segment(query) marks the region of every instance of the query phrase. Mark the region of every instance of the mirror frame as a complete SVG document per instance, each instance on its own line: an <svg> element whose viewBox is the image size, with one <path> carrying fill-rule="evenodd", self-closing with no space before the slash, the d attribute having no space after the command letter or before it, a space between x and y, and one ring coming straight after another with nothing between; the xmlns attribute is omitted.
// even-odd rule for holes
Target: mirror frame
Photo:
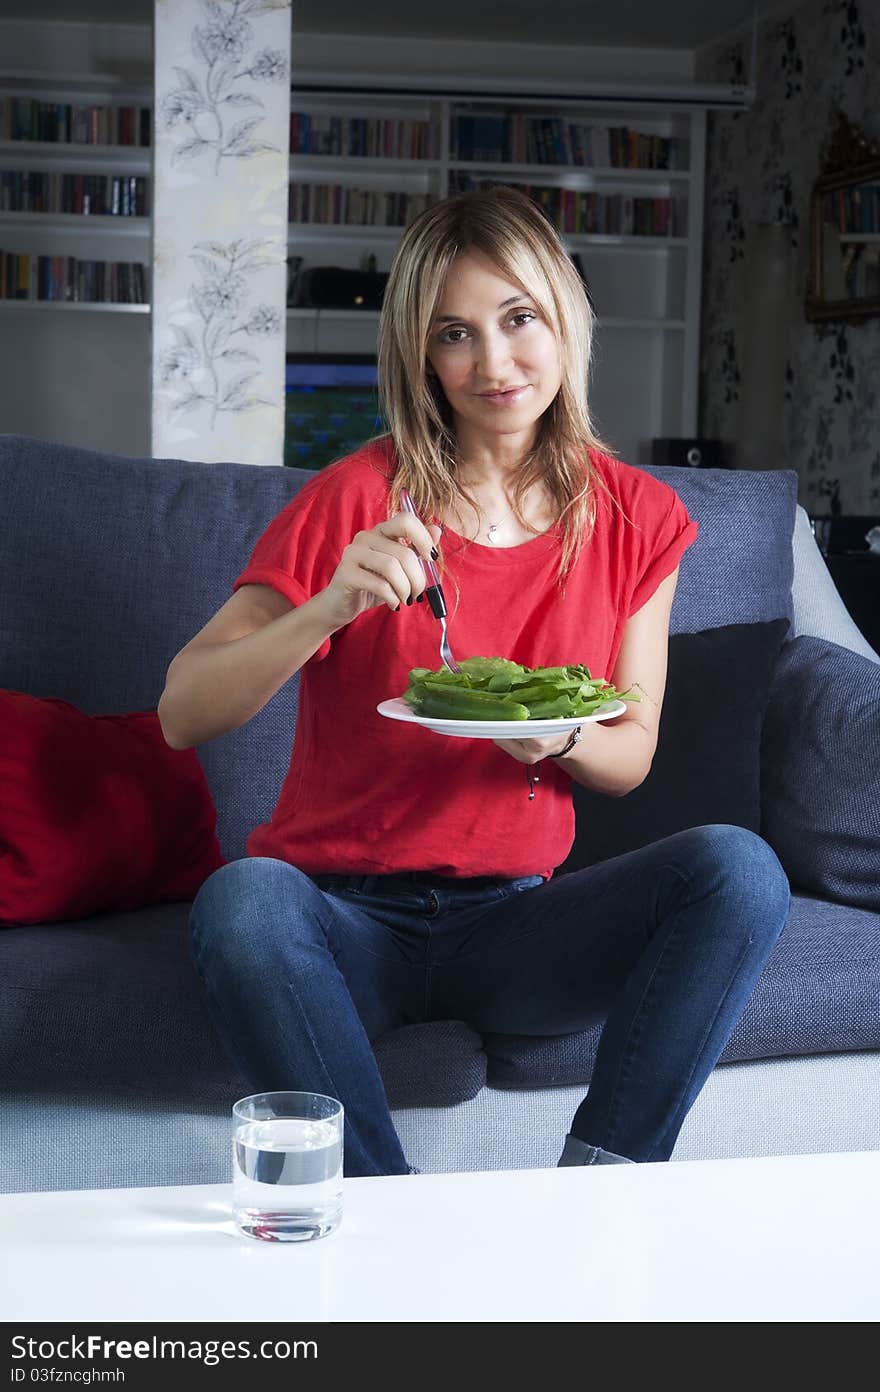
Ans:
<svg viewBox="0 0 880 1392"><path fill-rule="evenodd" d="M824 238L823 201L827 194L868 181L880 182L880 145L870 141L838 111L837 124L824 171L814 184L811 195L810 218L810 268L805 310L807 320L812 322L829 321L857 323L871 317L880 316L880 298L829 300L825 298L823 271Z"/></svg>

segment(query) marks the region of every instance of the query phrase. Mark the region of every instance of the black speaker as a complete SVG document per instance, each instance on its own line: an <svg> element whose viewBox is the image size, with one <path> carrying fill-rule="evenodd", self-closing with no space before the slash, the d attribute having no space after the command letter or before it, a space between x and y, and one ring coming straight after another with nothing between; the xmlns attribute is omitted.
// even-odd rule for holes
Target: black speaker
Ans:
<svg viewBox="0 0 880 1392"><path fill-rule="evenodd" d="M378 272L328 266L324 267L310 267L300 271L297 281L295 303L297 307L380 309L389 274Z"/></svg>
<svg viewBox="0 0 880 1392"><path fill-rule="evenodd" d="M723 467L721 441L716 439L700 438L654 438L652 442L651 464L656 467L692 467L719 468Z"/></svg>

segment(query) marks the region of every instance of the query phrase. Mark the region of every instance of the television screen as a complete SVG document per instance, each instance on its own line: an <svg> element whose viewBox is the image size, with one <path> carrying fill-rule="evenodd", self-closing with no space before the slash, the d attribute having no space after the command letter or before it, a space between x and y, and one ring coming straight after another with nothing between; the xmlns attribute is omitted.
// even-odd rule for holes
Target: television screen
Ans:
<svg viewBox="0 0 880 1392"><path fill-rule="evenodd" d="M386 427L379 413L376 359L365 355L288 354L286 361L286 407L284 461L286 465L316 470L357 449L369 438L384 431Z"/></svg>

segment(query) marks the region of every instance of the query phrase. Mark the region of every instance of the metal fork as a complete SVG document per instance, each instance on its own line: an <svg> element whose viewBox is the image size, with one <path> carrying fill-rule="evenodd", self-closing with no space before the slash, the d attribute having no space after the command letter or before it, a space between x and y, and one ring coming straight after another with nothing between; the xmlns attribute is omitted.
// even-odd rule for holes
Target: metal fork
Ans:
<svg viewBox="0 0 880 1392"><path fill-rule="evenodd" d="M433 561L420 557L427 582L425 594L434 616L440 621L441 627L440 655L443 663L450 672L458 673L462 670L453 657L448 640L446 602L439 576ZM401 500L404 508L414 516L419 516L407 490L401 489Z"/></svg>

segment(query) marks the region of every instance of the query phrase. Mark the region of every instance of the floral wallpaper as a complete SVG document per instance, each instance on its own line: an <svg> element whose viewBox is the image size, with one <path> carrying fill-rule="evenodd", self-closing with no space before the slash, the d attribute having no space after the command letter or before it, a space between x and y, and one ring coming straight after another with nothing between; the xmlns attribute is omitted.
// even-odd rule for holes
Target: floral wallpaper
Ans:
<svg viewBox="0 0 880 1392"><path fill-rule="evenodd" d="M822 168L835 104L872 139L880 135L877 95L880 78L880 5L874 0L806 0L764 21L759 27L757 72L750 75L751 33L703 51L697 75L701 80L753 80L757 99L748 111L709 115L700 394L701 434L726 441L734 464L749 426L741 413L751 327L748 322L750 253L759 224L783 223L789 230L791 286L780 321L767 327L781 338L782 359L774 456L762 467L793 467L800 477L799 500L810 514L880 515L880 318L856 324L808 324L803 309L808 277L810 192Z"/></svg>
<svg viewBox="0 0 880 1392"><path fill-rule="evenodd" d="M285 318L288 240L290 0L158 0L155 13L156 95L154 129L152 453L156 457L282 465L283 461Z"/></svg>

